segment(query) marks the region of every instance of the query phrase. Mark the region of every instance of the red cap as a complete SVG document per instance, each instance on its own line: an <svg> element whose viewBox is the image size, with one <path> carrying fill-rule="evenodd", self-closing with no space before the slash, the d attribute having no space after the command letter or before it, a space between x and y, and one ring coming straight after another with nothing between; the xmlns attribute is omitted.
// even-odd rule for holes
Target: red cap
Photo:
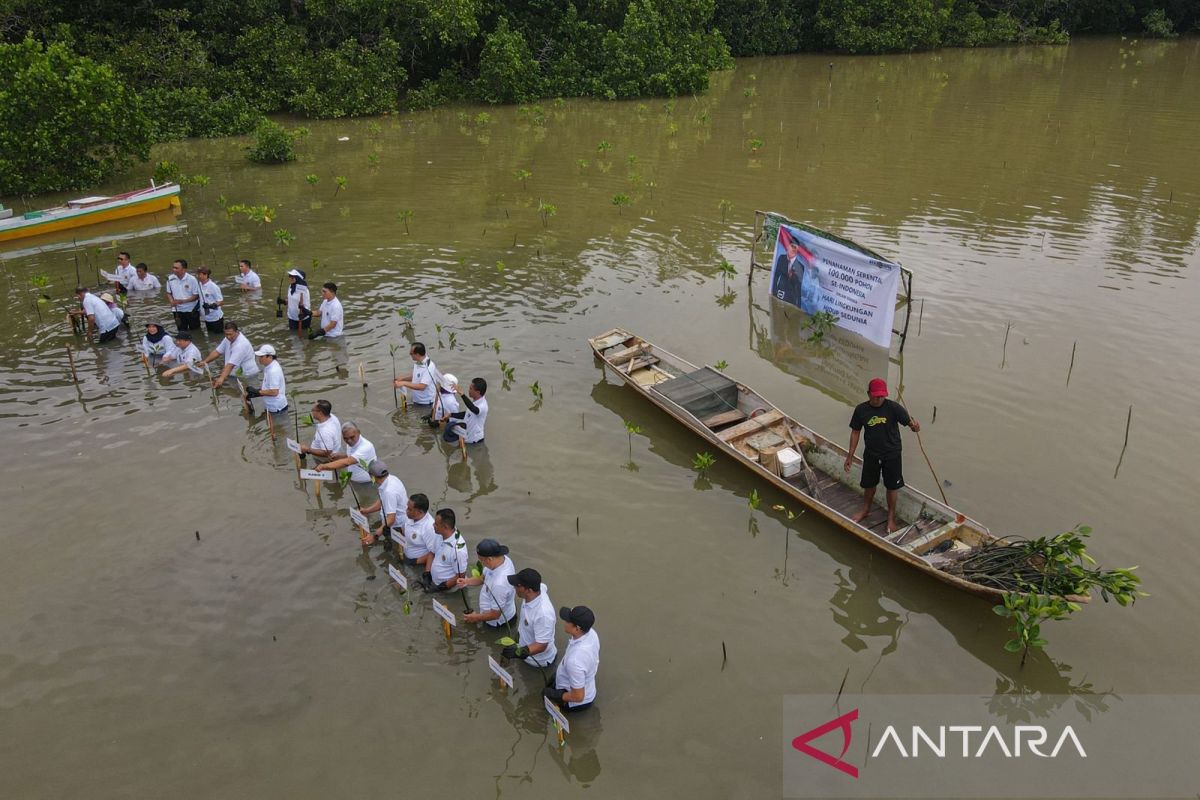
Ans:
<svg viewBox="0 0 1200 800"><path fill-rule="evenodd" d="M888 397L888 390L886 382L881 378L875 378L870 380L868 387L868 393L870 397Z"/></svg>

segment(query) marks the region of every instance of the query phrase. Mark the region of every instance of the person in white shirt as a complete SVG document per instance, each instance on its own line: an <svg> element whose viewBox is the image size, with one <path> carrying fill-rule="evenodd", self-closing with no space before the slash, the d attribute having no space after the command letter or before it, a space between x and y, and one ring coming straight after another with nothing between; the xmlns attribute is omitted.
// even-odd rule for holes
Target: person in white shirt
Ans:
<svg viewBox="0 0 1200 800"><path fill-rule="evenodd" d="M563 710L570 712L579 711L592 705L596 696L596 686L595 682L600 660L600 644L598 634L594 631L595 615L587 606L564 607L558 611L569 640L564 656L555 673L554 686L543 689L543 696Z"/></svg>
<svg viewBox="0 0 1200 800"><path fill-rule="evenodd" d="M119 325L119 321L107 304L100 298L92 294L84 286L76 286L75 293L81 304L84 314L88 321L88 334L98 333L98 341L102 343L110 341L116 337Z"/></svg>
<svg viewBox="0 0 1200 800"><path fill-rule="evenodd" d="M442 424L447 425L447 431L451 422L451 415L459 412L460 408L457 397L458 389L456 376L446 372L441 378L434 406L431 412L431 417L429 423L430 427L435 428Z"/></svg>
<svg viewBox="0 0 1200 800"><path fill-rule="evenodd" d="M342 439L346 446L346 452L314 468L319 471L327 471L348 470L351 482L366 483L371 480L367 470L370 463L376 459L376 452L373 444L362 435L356 423L348 421L342 425Z"/></svg>
<svg viewBox="0 0 1200 800"><path fill-rule="evenodd" d="M368 535L365 544L372 544L377 538L384 541L390 548L391 534L394 530L401 530L403 526L403 517L408 505L408 495L403 482L396 476L390 475L385 463L377 459L369 463L368 472L375 481L379 497L377 501L367 506L360 507L359 511L365 515L380 512L380 527L374 535Z"/></svg>
<svg viewBox="0 0 1200 800"><path fill-rule="evenodd" d="M174 340L158 322L146 323L146 333L143 337L141 344L141 350L145 357L153 362L156 358L160 362L175 349Z"/></svg>
<svg viewBox="0 0 1200 800"><path fill-rule="evenodd" d="M516 617L515 590L508 577L515 574L515 567L508 555L509 549L492 538L485 538L478 543L476 551L483 567L481 577L460 578L457 585L459 589L469 586L481 586L478 602L478 612L463 614L464 621L470 623L482 622L491 627L507 626Z"/></svg>
<svg viewBox="0 0 1200 800"><path fill-rule="evenodd" d="M542 667L552 665L557 655L554 638L556 625L554 609L548 594L548 589L542 581L540 573L533 568L525 568L507 579L515 588L516 595L522 600L520 615L518 644L505 647L501 653L507 658L521 658L531 666Z"/></svg>
<svg viewBox="0 0 1200 800"><path fill-rule="evenodd" d="M341 431L342 426L340 421L332 412L332 405L328 400L320 399L313 406L311 414L315 427L314 437L310 445L301 447L301 457L311 454L318 458L325 459L330 459L343 450Z"/></svg>
<svg viewBox="0 0 1200 800"><path fill-rule="evenodd" d="M487 382L482 378L472 378L468 394L460 395L465 409L451 414L443 436L444 440L451 443L457 442L461 436L468 444L481 444L484 440L484 428L488 410L488 406L485 396L487 389Z"/></svg>
<svg viewBox="0 0 1200 800"><path fill-rule="evenodd" d="M223 330L223 294L218 284L211 279L211 268L202 265L198 270L198 278L202 317L209 333L221 334Z"/></svg>
<svg viewBox="0 0 1200 800"><path fill-rule="evenodd" d="M262 289L262 284L261 279L258 275L251 267L251 262L246 259L241 259L238 263L239 274L234 279L239 288L244 292L258 290Z"/></svg>
<svg viewBox="0 0 1200 800"><path fill-rule="evenodd" d="M444 508L435 513L434 528L441 540L436 549L430 552L427 556L425 571L422 577L423 588L428 592L442 591L456 588L458 579L465 576L468 558L466 541L456 529L456 516L452 509Z"/></svg>
<svg viewBox="0 0 1200 800"><path fill-rule="evenodd" d="M308 335L309 340L322 337L335 338L343 336L344 318L344 311L341 303L337 296L337 284L332 282L325 282L321 288L322 302L315 314L320 317L319 327Z"/></svg>
<svg viewBox="0 0 1200 800"><path fill-rule="evenodd" d="M173 261L172 274L167 281L167 294L179 330L194 330L199 328L200 316L200 286L196 278L188 273L188 266L185 258Z"/></svg>
<svg viewBox="0 0 1200 800"><path fill-rule="evenodd" d="M241 378L250 378L259 374L259 368L256 361L254 348L246 337L240 331L237 324L232 321L226 321L223 327L224 337L214 350L202 360L201 364L208 364L221 355L224 359L223 369L213 383L214 388L220 388L231 374Z"/></svg>
<svg viewBox="0 0 1200 800"><path fill-rule="evenodd" d="M136 275L135 268L131 265L129 252L119 251L117 258L117 262L114 273L110 273L103 270L100 271L103 278L112 282L114 290L124 295L132 287L131 283Z"/></svg>
<svg viewBox="0 0 1200 800"><path fill-rule="evenodd" d="M259 347L254 353L262 370L261 388L250 387L246 388L246 395L249 400L261 396L266 411L270 413L279 413L288 411L288 402L286 394L286 382L282 366L278 363L274 347L268 344Z"/></svg>
<svg viewBox="0 0 1200 800"><path fill-rule="evenodd" d="M296 331L302 328L306 330L311 326L312 314L311 297L304 272L297 269L290 269L287 274L289 278L290 285L287 299L277 298L277 304L286 304L286 312L289 330Z"/></svg>
<svg viewBox="0 0 1200 800"><path fill-rule="evenodd" d="M414 363L413 370L409 373L396 379L394 383L395 387L411 391L411 402L417 406L429 406L431 411L436 395L437 387L440 381L440 374L431 359L427 358L425 344L415 341L410 348L410 355ZM427 415L423 418L428 421L431 415Z"/></svg>
<svg viewBox="0 0 1200 800"><path fill-rule="evenodd" d="M428 513L429 501L424 493L415 493L408 498L401 539L404 562L410 565L423 565L430 550L440 546L441 538L434 530L433 517Z"/></svg>
<svg viewBox="0 0 1200 800"><path fill-rule="evenodd" d="M164 366L173 361L178 361L177 365L164 371L163 377L171 377L180 373L193 371L191 366L202 361L202 354L192 341L192 333L188 331L181 331L176 334L174 345L170 351L162 359L162 365Z"/></svg>
<svg viewBox="0 0 1200 800"><path fill-rule="evenodd" d="M105 292L100 295L100 299L107 305L109 309L117 319L119 324L123 324L126 328L130 327L127 315L123 307L117 303L113 294Z"/></svg>
<svg viewBox="0 0 1200 800"><path fill-rule="evenodd" d="M130 282L128 287L130 291L157 291L162 289L161 283L157 277L149 273L145 263L140 262L136 265L134 278Z"/></svg>

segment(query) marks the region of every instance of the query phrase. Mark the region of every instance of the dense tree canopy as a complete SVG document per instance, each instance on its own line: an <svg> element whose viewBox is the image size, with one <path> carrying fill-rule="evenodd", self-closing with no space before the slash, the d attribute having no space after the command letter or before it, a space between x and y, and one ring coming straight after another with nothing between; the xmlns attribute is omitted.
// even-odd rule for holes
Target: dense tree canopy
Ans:
<svg viewBox="0 0 1200 800"><path fill-rule="evenodd" d="M625 97L690 93L706 89L710 72L730 66L730 57L815 50L870 53L1022 42L1062 43L1073 33L1130 33L1159 36L1194 32L1200 20L1200 3L1189 0L815 0L402 0L0 0L0 46L5 45L5 73L19 78L0 90L3 105L0 192L29 192L93 182L145 150L145 141L252 131L267 112L293 112L315 118L360 115L458 100L519 102L547 96ZM123 126L101 125L99 108L121 108ZM30 68L52 73L45 82L19 80ZM55 121L68 116L80 122L76 130Z"/></svg>

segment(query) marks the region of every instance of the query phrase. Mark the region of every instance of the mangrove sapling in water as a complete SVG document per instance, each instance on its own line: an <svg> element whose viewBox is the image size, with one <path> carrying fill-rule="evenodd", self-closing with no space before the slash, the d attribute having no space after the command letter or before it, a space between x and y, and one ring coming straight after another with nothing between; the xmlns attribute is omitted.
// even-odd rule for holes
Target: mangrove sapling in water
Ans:
<svg viewBox="0 0 1200 800"><path fill-rule="evenodd" d="M831 312L821 311L816 313L804 324L803 329L812 331L807 338L807 342L811 344L818 344L823 342L825 337L836 325L839 318Z"/></svg>
<svg viewBox="0 0 1200 800"><path fill-rule="evenodd" d="M539 201L538 212L544 228L548 226L548 219L557 213L557 209L555 205L541 201Z"/></svg>
<svg viewBox="0 0 1200 800"><path fill-rule="evenodd" d="M746 140L746 145L752 155L756 155L759 150L763 148L764 144L763 140L756 138L751 138Z"/></svg>
<svg viewBox="0 0 1200 800"><path fill-rule="evenodd" d="M285 228L275 229L274 234L276 243L287 248L295 239L295 235Z"/></svg>
<svg viewBox="0 0 1200 800"><path fill-rule="evenodd" d="M629 206L632 202L630 197L623 193L618 193L613 196L611 201L614 206L617 207L619 215L621 214L621 209L626 206Z"/></svg>
<svg viewBox="0 0 1200 800"><path fill-rule="evenodd" d="M697 472L701 477L705 476L710 468L715 464L716 460L714 456L707 452L695 454L692 463L692 469Z"/></svg>
<svg viewBox="0 0 1200 800"><path fill-rule="evenodd" d="M414 211L411 209L402 209L397 214L397 218L404 224L406 236L410 234L409 221L414 217Z"/></svg>
<svg viewBox="0 0 1200 800"><path fill-rule="evenodd" d="M721 219L722 223L726 222L728 214L732 211L733 205L731 201L727 199L720 200L718 205L721 212Z"/></svg>
<svg viewBox="0 0 1200 800"><path fill-rule="evenodd" d="M629 445L629 458L632 463L632 436L635 434L640 434L642 430L640 426L625 420L624 425L627 432Z"/></svg>
<svg viewBox="0 0 1200 800"><path fill-rule="evenodd" d="M748 499L748 504L751 510L759 510L761 503L761 498L756 489L752 489Z"/></svg>
<svg viewBox="0 0 1200 800"><path fill-rule="evenodd" d="M528 178L532 177L532 172L522 169L517 169L514 173L516 179L520 181L524 190L526 187L526 182Z"/></svg>
<svg viewBox="0 0 1200 800"><path fill-rule="evenodd" d="M713 366L716 370L724 371L728 366L728 362L723 359L716 362Z"/></svg>
<svg viewBox="0 0 1200 800"><path fill-rule="evenodd" d="M335 187L334 197L335 199L339 192L347 188L347 178L344 176L335 176Z"/></svg>

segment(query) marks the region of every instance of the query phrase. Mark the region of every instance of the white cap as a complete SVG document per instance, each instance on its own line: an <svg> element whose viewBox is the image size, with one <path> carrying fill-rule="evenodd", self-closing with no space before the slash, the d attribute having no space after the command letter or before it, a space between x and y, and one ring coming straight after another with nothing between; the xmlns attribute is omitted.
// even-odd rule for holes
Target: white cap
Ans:
<svg viewBox="0 0 1200 800"><path fill-rule="evenodd" d="M110 292L105 292L100 295L100 299L108 303L114 303L115 301L114 297Z"/></svg>
<svg viewBox="0 0 1200 800"><path fill-rule="evenodd" d="M301 278L304 276L296 269L292 269L287 272L287 275L292 276L299 278Z"/></svg>
<svg viewBox="0 0 1200 800"><path fill-rule="evenodd" d="M255 356L276 356L276 351L274 347L268 344L264 344L255 351Z"/></svg>
<svg viewBox="0 0 1200 800"><path fill-rule="evenodd" d="M449 390L453 387L457 387L458 383L457 377L449 373L445 373L442 377L442 388Z"/></svg>

